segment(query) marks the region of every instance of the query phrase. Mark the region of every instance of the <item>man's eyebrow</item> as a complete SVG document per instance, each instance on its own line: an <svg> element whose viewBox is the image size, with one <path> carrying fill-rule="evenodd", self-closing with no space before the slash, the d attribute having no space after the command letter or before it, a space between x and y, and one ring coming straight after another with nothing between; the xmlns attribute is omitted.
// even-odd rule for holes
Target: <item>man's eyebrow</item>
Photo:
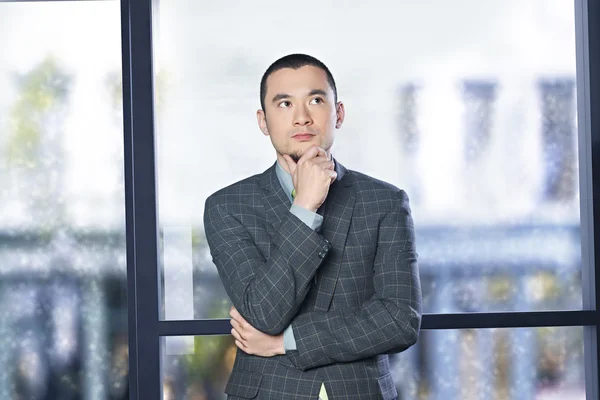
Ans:
<svg viewBox="0 0 600 400"><path fill-rule="evenodd" d="M324 97L327 97L327 92L321 89L314 89L310 91L309 96L320 95Z"/></svg>
<svg viewBox="0 0 600 400"><path fill-rule="evenodd" d="M292 97L291 95L284 93L278 93L273 97L272 102L276 102ZM327 97L327 92L321 89L314 89L309 92L308 96L320 95L324 97Z"/></svg>
<svg viewBox="0 0 600 400"><path fill-rule="evenodd" d="M273 97L272 102L277 102L281 100L286 99L291 97L291 95L283 93L278 93Z"/></svg>

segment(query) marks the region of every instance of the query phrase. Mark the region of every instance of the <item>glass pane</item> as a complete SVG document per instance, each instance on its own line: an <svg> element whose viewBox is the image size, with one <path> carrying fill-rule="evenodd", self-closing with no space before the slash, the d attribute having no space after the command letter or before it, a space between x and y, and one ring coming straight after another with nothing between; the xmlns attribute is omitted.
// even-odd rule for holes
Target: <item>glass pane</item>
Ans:
<svg viewBox="0 0 600 400"><path fill-rule="evenodd" d="M578 309L582 308L576 111L574 2L566 0L497 1L459 0L353 2L341 9L337 1L308 0L298 9L264 0L207 2L172 0L161 2L156 39L158 167L161 230L182 234L169 246L182 256L181 264L164 254L166 319L227 317L228 301L206 246L203 223L204 203L210 194L234 182L268 169L276 160L270 141L257 127L255 111L260 108L259 83L264 70L279 57L294 52L306 52L322 60L331 69L347 113L344 125L337 134L333 154L344 166L392 183L408 193L415 223L425 312L469 312L473 311ZM192 302L194 307L181 310L177 305Z"/></svg>
<svg viewBox="0 0 600 400"><path fill-rule="evenodd" d="M126 399L128 368L123 150L121 90L120 9L118 0L95 2L52 2L0 3L0 141L0 296L0 399Z"/></svg>
<svg viewBox="0 0 600 400"><path fill-rule="evenodd" d="M493 329L436 331L423 331L417 344L405 352L390 356L390 368L400 400L414 399L419 400L433 399L462 400L496 399L547 400L553 399L576 400L585 399L583 344L583 327L556 328ZM188 341L187 354L165 352L169 341L183 338L163 337L163 353L164 399L225 399L224 390L235 359L237 349L230 336L208 336L204 337L185 337ZM264 376L261 386L269 384L268 376Z"/></svg>
<svg viewBox="0 0 600 400"><path fill-rule="evenodd" d="M162 337L161 342L162 361L161 368L163 379L163 400L187 399L192 400L211 399L227 399L224 390L235 360L237 347L235 345L231 335L210 336Z"/></svg>

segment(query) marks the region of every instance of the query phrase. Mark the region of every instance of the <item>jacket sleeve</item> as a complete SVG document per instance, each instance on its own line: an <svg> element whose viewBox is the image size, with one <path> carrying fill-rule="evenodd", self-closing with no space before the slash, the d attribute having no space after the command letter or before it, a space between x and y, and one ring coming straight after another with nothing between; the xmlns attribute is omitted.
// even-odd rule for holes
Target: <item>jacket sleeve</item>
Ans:
<svg viewBox="0 0 600 400"><path fill-rule="evenodd" d="M326 312L315 311L301 314L294 318L291 324L298 349L286 353L293 363L299 368L303 370L338 362L349 362L381 354L401 352L414 344L417 340L420 329L422 310L421 290L415 245L414 229L407 196L403 191L398 191L399 198L393 210L381 219L379 229L377 250L374 263L374 295L357 309L337 309Z"/></svg>
<svg viewBox="0 0 600 400"><path fill-rule="evenodd" d="M332 246L327 240L309 227L291 212L286 214L277 230L271 238L270 258L265 259L244 225L212 197L207 198L204 216L205 233L213 260L228 296L240 314L254 327L268 334L275 335L281 333L289 324L301 305L310 287L311 280Z"/></svg>

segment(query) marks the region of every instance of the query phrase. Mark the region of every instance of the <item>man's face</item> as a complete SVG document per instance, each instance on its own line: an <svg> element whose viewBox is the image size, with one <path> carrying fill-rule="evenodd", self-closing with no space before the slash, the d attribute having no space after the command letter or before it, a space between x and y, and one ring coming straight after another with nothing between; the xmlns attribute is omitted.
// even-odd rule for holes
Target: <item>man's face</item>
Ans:
<svg viewBox="0 0 600 400"><path fill-rule="evenodd" d="M271 74L267 79L266 83L265 110L257 110L257 117L260 129L266 135L270 136L271 141L278 154L278 159L287 154L297 161L306 149L313 145L321 147L329 153L334 141L334 130L340 128L344 118L344 108L341 102L335 104L334 93L328 82L326 72L319 68L312 66L305 66L296 70L288 68L281 69Z"/></svg>

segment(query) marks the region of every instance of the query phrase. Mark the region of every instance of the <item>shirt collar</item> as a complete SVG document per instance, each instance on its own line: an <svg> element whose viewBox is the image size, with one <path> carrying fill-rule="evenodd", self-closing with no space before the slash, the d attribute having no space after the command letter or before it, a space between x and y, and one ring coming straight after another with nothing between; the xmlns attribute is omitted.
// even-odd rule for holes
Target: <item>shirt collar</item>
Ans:
<svg viewBox="0 0 600 400"><path fill-rule="evenodd" d="M286 171L280 164L277 160L276 167L276 173L279 181L290 202L292 202L292 198L291 194L294 187L292 178L291 174Z"/></svg>

